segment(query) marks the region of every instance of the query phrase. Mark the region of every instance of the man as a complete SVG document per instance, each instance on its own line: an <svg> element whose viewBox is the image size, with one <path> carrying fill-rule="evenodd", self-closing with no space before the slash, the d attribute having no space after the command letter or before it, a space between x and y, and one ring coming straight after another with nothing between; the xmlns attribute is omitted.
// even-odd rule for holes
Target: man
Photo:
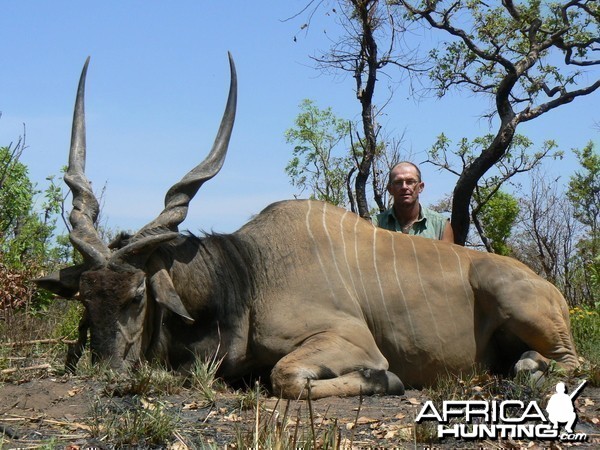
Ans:
<svg viewBox="0 0 600 450"><path fill-rule="evenodd" d="M437 239L453 243L454 237L450 221L437 212L421 206L419 202L419 196L425 185L421 178L421 171L415 164L408 162L401 162L391 170L387 188L394 201L392 207L386 211L377 215L372 219L375 225L388 230L402 232L406 234L422 236L428 238Z"/></svg>

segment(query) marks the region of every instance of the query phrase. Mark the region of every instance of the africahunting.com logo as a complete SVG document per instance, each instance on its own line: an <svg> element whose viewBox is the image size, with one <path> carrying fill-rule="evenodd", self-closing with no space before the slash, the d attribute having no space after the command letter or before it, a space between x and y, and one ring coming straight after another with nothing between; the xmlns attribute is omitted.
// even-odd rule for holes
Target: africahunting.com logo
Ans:
<svg viewBox="0 0 600 450"><path fill-rule="evenodd" d="M575 433L574 428L577 418L574 401L586 383L585 379L571 394L567 394L565 384L561 382L557 383L555 392L550 398L544 412L536 401L525 402L518 400L489 401L485 400L462 400L443 401L441 407L436 407L432 401L426 401L416 418L416 423L422 423L426 421L437 421L437 438L452 438L473 440L492 439L529 439L570 441L585 442L589 437L584 433Z"/></svg>

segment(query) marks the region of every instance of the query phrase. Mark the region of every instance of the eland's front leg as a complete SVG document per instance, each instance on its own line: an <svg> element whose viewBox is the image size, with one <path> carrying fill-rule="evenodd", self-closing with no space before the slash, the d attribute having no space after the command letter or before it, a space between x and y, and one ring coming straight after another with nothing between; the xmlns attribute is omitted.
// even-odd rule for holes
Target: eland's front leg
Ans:
<svg viewBox="0 0 600 450"><path fill-rule="evenodd" d="M271 379L274 393L284 398L319 398L331 396L351 396L381 394L400 395L404 393L403 383L396 375L388 371L388 363L377 347L368 330L352 330L352 339L332 331L322 332L310 337L295 350L281 359L272 370Z"/></svg>

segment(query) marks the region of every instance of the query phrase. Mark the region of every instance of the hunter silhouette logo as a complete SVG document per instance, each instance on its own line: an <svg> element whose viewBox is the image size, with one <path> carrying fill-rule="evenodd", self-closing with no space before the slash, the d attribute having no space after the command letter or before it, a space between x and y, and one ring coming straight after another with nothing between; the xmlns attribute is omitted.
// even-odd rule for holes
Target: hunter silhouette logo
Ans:
<svg viewBox="0 0 600 450"><path fill-rule="evenodd" d="M589 437L584 433L576 433L572 430L578 418L573 403L586 383L585 379L570 395L566 393L565 383L559 382L548 402L545 415L537 401L505 400L501 401L491 400L448 400L442 402L441 408L430 401L425 402L414 422L434 420L438 422L437 429L438 438L453 437L453 438L477 440L484 439L532 439L570 441L586 441ZM559 424L565 424L563 433L559 429Z"/></svg>
<svg viewBox="0 0 600 450"><path fill-rule="evenodd" d="M566 423L565 430L568 433L573 433L573 427L577 419L577 417L573 403L575 399L581 391L581 390L588 380L584 380L574 392L570 395L567 394L565 384L561 382L557 383L556 388L556 393L552 395L546 408L548 414L548 418L553 425L553 429L557 429L559 423Z"/></svg>

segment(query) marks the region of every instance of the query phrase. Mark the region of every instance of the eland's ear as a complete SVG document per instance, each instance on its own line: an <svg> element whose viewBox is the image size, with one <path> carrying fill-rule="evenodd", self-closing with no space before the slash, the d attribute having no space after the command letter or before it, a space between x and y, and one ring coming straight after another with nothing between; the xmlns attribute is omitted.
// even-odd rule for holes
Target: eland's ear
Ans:
<svg viewBox="0 0 600 450"><path fill-rule="evenodd" d="M81 275L87 268L83 263L79 265L71 266L57 271L44 277L33 280L37 285L38 287L42 288L62 297L69 298L73 298L79 290L79 283Z"/></svg>
<svg viewBox="0 0 600 450"><path fill-rule="evenodd" d="M163 268L155 272L150 278L150 286L154 297L157 302L181 317L188 323L193 324L194 320L185 307L175 289L171 279L167 271Z"/></svg>

